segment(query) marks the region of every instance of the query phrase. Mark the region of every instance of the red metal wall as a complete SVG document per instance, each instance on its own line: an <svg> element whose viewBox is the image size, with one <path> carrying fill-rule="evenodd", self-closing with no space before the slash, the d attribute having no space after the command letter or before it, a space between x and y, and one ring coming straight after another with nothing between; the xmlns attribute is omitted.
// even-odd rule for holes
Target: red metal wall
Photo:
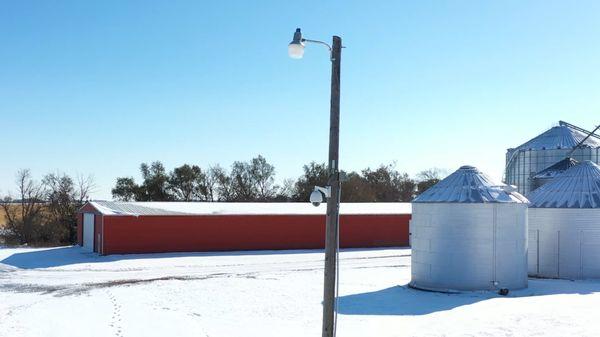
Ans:
<svg viewBox="0 0 600 337"><path fill-rule="evenodd" d="M325 215L211 215L204 216L103 216L104 236L103 254L197 251L258 250L273 249L315 249L324 247L325 227ZM408 227L410 215L400 214L398 215L341 215L340 220L340 247L365 247L408 246ZM96 228L101 227L102 219L96 219Z"/></svg>

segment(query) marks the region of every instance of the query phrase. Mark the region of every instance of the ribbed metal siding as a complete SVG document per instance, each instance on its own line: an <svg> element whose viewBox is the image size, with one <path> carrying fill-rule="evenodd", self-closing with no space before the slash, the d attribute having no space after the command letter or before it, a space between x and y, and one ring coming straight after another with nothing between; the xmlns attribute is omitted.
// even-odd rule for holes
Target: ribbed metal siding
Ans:
<svg viewBox="0 0 600 337"><path fill-rule="evenodd" d="M506 164L505 183L512 185L516 185L519 193L526 195L533 189L533 176L539 172L561 160L565 159L572 149L551 149L549 150L509 150L506 155ZM600 148L578 148L570 156L579 161L590 160L600 165ZM514 151L519 151L513 156Z"/></svg>
<svg viewBox="0 0 600 337"><path fill-rule="evenodd" d="M538 257L535 261L530 260L528 271L531 276L554 278L573 279L600 278L600 209L567 209L529 208L529 235L530 247L537 247Z"/></svg>
<svg viewBox="0 0 600 337"><path fill-rule="evenodd" d="M527 208L525 204L513 203L504 204L498 203L465 204L449 203L414 203L413 208L413 216L410 223L412 258L412 276L411 285L418 288L442 291L492 290L500 288L519 289L527 287Z"/></svg>

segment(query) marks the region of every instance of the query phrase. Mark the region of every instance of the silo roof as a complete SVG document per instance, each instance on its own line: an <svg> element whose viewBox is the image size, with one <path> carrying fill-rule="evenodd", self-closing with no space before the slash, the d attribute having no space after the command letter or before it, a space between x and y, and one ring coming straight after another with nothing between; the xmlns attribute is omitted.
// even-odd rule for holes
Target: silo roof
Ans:
<svg viewBox="0 0 600 337"><path fill-rule="evenodd" d="M588 160L581 163L569 169L552 180L529 194L530 206L540 208L600 208L600 167L596 164Z"/></svg>
<svg viewBox="0 0 600 337"><path fill-rule="evenodd" d="M551 178L555 177L570 168L577 165L579 162L572 158L566 158L554 164L541 171L533 177L537 179L544 178Z"/></svg>
<svg viewBox="0 0 600 337"><path fill-rule="evenodd" d="M491 178L473 166L462 166L456 171L418 196L413 202L418 203L528 203L527 199L515 191L515 187L496 182Z"/></svg>
<svg viewBox="0 0 600 337"><path fill-rule="evenodd" d="M557 149L568 149L573 148L585 139L586 139L580 146L585 147L596 148L600 147L600 139L593 137L586 138L588 135L578 130L572 128L567 125L560 125L551 128L543 133L521 145L516 148L516 150L534 150Z"/></svg>

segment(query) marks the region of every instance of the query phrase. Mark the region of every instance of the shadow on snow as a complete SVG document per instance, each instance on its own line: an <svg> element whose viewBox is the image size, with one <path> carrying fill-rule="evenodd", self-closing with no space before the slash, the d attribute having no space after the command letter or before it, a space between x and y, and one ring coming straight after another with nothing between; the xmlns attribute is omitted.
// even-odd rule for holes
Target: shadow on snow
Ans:
<svg viewBox="0 0 600 337"><path fill-rule="evenodd" d="M511 291L508 296L501 296L491 291L453 293L443 293L419 290L408 287L408 285L391 287L375 291L342 296L338 298L338 313L348 315L424 315L444 311L490 299L507 300L514 298L563 294L588 294L600 292L600 281L582 280L576 281L552 279L530 279L528 288L520 290Z"/></svg>
<svg viewBox="0 0 600 337"><path fill-rule="evenodd" d="M18 252L11 255L0 261L0 263L19 268L24 269L51 268L76 264L95 263L101 263L125 260L146 259L157 259L187 257L234 256L255 255L301 254L314 253L323 253L323 249L281 250L223 251L199 252L182 252L160 253L126 254L120 254L101 256L95 253L88 252L84 250L79 246L62 247L43 249L34 249L28 250L26 247L23 252ZM387 247L383 248L356 248L342 249L342 251L356 251L367 250L371 251L392 249L396 249L400 247Z"/></svg>

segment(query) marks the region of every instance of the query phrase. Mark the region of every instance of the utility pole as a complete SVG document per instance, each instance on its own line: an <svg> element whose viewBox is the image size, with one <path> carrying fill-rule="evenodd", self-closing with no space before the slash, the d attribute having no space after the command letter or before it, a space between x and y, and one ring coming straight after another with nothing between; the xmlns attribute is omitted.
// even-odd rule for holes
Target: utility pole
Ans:
<svg viewBox="0 0 600 337"><path fill-rule="evenodd" d="M342 41L339 36L333 36L332 46L322 41L306 39L302 37L301 29L297 28L294 34L292 42L288 45L289 56L295 59L303 58L305 43L314 43L326 46L330 52L330 60L332 64L331 79L330 122L328 171L328 187L315 186L315 190L310 197L310 201L317 207L322 201L322 195L327 196L326 228L323 308L323 324L322 337L334 337L336 333L336 305L338 277L337 269L339 242L339 214L341 182L339 168L339 131L340 109L340 72Z"/></svg>
<svg viewBox="0 0 600 337"><path fill-rule="evenodd" d="M328 164L329 176L328 186L331 186L331 195L327 202L326 225L325 259L324 280L323 315L323 324L322 337L335 337L336 321L337 317L336 313L337 281L337 252L339 245L339 216L340 194L341 185L339 171L339 131L340 109L340 76L341 54L342 43L341 38L337 36L333 36L333 42L331 52L331 60L332 64L331 81L330 124L329 149L329 160Z"/></svg>

